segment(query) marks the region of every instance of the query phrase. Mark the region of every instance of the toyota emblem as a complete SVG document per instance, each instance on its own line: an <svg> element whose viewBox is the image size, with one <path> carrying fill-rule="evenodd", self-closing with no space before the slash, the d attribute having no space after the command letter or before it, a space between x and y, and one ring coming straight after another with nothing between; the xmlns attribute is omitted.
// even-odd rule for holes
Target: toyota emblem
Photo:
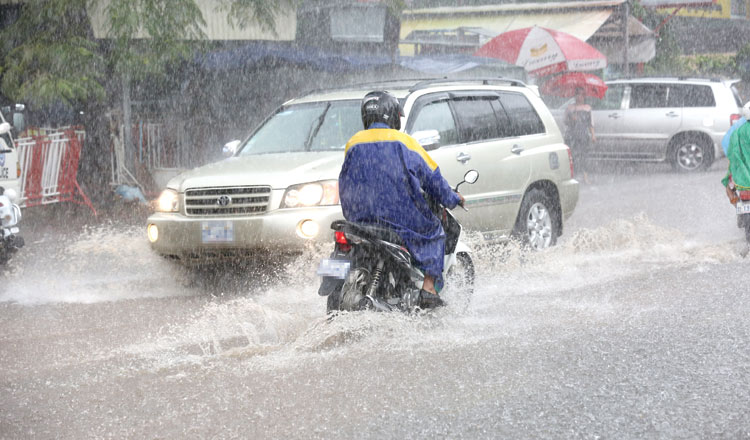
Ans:
<svg viewBox="0 0 750 440"><path fill-rule="evenodd" d="M232 200L230 196L226 195L221 195L217 200L217 205L222 206L227 206L231 204Z"/></svg>

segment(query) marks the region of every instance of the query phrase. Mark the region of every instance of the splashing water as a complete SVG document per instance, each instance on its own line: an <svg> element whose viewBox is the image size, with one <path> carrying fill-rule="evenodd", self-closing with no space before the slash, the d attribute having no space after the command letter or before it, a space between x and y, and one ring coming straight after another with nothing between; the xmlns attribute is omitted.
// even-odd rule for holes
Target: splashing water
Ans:
<svg viewBox="0 0 750 440"><path fill-rule="evenodd" d="M220 356L254 360L257 366L299 361L299 357L335 352L342 347L374 344L392 349L417 349L433 340L441 344L466 344L498 331L498 324L522 326L522 322L504 314L504 304L514 298L549 294L619 279L628 275L676 265L728 262L740 258L736 252L727 252L725 244L699 244L688 241L679 231L654 225L644 214L628 219L620 219L594 229L580 229L563 238L556 247L542 252L527 252L515 241L501 246L483 243L479 234L467 234L477 272L477 286L469 310L460 313L449 306L426 316L407 316L400 314L344 313L331 320L326 319L324 298L318 296L315 263L329 252L325 247L312 249L284 267L279 278L256 283L230 283L223 286L219 294L208 295L198 286L185 287L185 271L153 254L144 238L141 228L117 229L106 226L90 228L73 237L62 237L53 243L44 241L33 243L18 256L4 275L8 281L0 295L0 300L31 305L45 303L91 303L149 297L206 296L199 308L179 323L167 324L160 331L121 349L120 353L148 360L155 369L186 363L202 363Z"/></svg>

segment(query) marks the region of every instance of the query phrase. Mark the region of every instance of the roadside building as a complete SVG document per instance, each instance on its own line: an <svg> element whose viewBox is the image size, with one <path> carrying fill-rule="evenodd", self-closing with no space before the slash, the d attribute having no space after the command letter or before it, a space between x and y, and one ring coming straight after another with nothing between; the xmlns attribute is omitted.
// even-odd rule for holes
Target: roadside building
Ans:
<svg viewBox="0 0 750 440"><path fill-rule="evenodd" d="M528 1L506 2L477 6L438 7L406 10L401 16L401 54L436 53L472 53L491 38L503 32L536 25L566 32L589 43L606 55L611 69L618 71L631 71L639 64L647 62L655 56L655 36L652 31L630 15L627 0L593 0L589 1L564 1L550 2ZM627 17L627 27L623 23L623 17ZM628 47L627 54L623 49Z"/></svg>

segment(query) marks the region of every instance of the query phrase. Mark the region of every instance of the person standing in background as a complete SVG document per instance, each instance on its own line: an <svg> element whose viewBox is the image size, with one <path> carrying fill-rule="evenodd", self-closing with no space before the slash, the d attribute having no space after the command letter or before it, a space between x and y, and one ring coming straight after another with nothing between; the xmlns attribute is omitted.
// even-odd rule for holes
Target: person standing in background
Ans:
<svg viewBox="0 0 750 440"><path fill-rule="evenodd" d="M586 94L584 89L579 87L575 89L575 102L571 104L566 108L565 115L565 122L566 128L565 141L570 148L573 156L574 169L582 173L583 177L585 183L590 184L586 170L586 157L593 143L596 140L591 112L591 106L585 103Z"/></svg>

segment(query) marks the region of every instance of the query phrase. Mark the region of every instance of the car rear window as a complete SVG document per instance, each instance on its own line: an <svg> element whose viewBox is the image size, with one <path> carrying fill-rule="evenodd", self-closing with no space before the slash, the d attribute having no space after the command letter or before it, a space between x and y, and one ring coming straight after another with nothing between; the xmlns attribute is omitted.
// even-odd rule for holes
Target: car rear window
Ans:
<svg viewBox="0 0 750 440"><path fill-rule="evenodd" d="M683 84L674 84L669 87L667 107L715 107L716 104L712 88L710 86Z"/></svg>

